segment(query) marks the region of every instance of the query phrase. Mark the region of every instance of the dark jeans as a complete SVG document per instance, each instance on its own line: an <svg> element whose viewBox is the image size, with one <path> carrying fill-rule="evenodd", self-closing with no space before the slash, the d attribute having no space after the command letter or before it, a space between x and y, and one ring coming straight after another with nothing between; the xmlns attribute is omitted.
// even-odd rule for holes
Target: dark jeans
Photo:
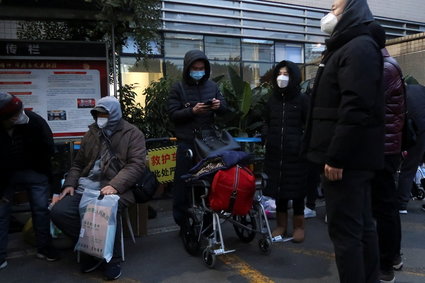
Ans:
<svg viewBox="0 0 425 283"><path fill-rule="evenodd" d="M400 155L390 155L385 157L385 168L377 172L372 182L372 202L373 214L376 220L379 245L380 260L381 270L385 271L389 271L393 269L393 261L400 253L401 231L400 216L398 210L396 182L395 177L400 161Z"/></svg>
<svg viewBox="0 0 425 283"><path fill-rule="evenodd" d="M8 239L9 222L13 195L16 191L22 190L26 190L28 195L32 214L33 229L34 229L38 251L43 249L50 245L51 241L50 228L50 216L48 208L49 196L50 195L48 179L46 175L38 173L32 170L14 171L9 177L10 177L7 187L2 189L3 194L0 201L0 262L6 258Z"/></svg>
<svg viewBox="0 0 425 283"><path fill-rule="evenodd" d="M180 142L178 145L176 155L176 165L174 178L173 191L173 216L176 223L180 226L184 223L185 217L186 212L189 206L189 187L185 181L181 179L181 176L188 173L188 172L194 165L193 157L192 159L187 155L188 149L192 150L193 154L195 154L194 150L193 145L185 142Z"/></svg>
<svg viewBox="0 0 425 283"><path fill-rule="evenodd" d="M419 165L422 163L425 151L425 132L418 134L416 144L408 150L408 153L406 157L403 161L401 165L398 183L398 205L400 210L406 210L409 199L410 200L413 181Z"/></svg>
<svg viewBox="0 0 425 283"><path fill-rule="evenodd" d="M374 283L378 282L379 263L377 233L372 215L371 204L371 181L373 177L373 172L367 171L344 170L342 180L336 181L330 181L325 178L323 184L325 190L325 194L328 223L328 231L334 246L336 262L339 274L340 282L347 283Z"/></svg>
<svg viewBox="0 0 425 283"><path fill-rule="evenodd" d="M323 171L323 166L318 164L309 162L308 164L307 185L306 207L310 209L315 210L316 206L316 200L318 197L318 187L320 183L320 175Z"/></svg>
<svg viewBox="0 0 425 283"><path fill-rule="evenodd" d="M304 215L304 197L300 197L302 198L293 199L292 201L293 215ZM289 199L278 199L276 203L276 211L286 213L288 210L288 203Z"/></svg>
<svg viewBox="0 0 425 283"><path fill-rule="evenodd" d="M54 205L51 211L51 216L52 220L57 227L63 232L70 237L77 243L80 234L81 224L81 220L79 212L79 203L83 195L75 192L73 196L68 195ZM120 200L117 213L117 224L114 244L113 255L111 261L120 261L122 256L121 247L121 212L124 207Z"/></svg>

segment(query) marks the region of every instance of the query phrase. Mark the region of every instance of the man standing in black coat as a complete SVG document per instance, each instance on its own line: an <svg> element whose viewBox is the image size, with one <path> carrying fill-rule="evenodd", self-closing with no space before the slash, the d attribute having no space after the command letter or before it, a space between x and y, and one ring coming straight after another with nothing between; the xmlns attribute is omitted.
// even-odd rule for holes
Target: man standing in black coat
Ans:
<svg viewBox="0 0 425 283"><path fill-rule="evenodd" d="M32 218L38 251L36 257L53 262L59 258L55 249L51 246L50 219L48 207L49 191L50 160L53 152L53 142L52 133L47 123L43 118L31 111L25 110L20 99L10 94L0 92L0 208L0 269L7 267L6 253L8 238L9 219L13 196L14 192L18 189L25 189L28 195L32 212Z"/></svg>
<svg viewBox="0 0 425 283"><path fill-rule="evenodd" d="M334 245L336 261L341 282L378 282L379 262L376 228L372 217L370 187L375 170L383 168L384 160L384 97L381 87L382 83L383 63L379 47L369 34L367 23L374 21L366 0L335 0L330 13L321 19L322 30L332 35L326 42L326 50L315 80L310 113L307 123L305 152L308 159L323 166L324 174L323 186L325 193L329 235Z"/></svg>
<svg viewBox="0 0 425 283"><path fill-rule="evenodd" d="M175 222L181 227L184 223L184 218L188 205L188 190L185 183L181 178L182 175L186 174L193 165L193 158L187 155L188 151L195 152L193 144L194 138L194 131L206 127L210 127L214 125L215 115L219 115L224 113L226 109L226 103L216 83L210 80L210 64L205 54L199 50L191 50L186 53L184 59L183 80L173 85L170 91L168 101L168 111L171 121L174 123L178 146L176 157L176 167L174 176L173 195L173 214Z"/></svg>

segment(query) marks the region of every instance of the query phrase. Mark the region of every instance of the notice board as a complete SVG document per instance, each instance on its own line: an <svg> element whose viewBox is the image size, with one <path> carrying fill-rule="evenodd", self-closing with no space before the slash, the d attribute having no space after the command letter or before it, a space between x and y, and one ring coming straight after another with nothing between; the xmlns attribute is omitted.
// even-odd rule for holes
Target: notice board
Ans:
<svg viewBox="0 0 425 283"><path fill-rule="evenodd" d="M73 138L83 136L88 129L88 125L94 122L90 112L99 98L108 95L108 79L106 48L104 43L54 41L34 41L0 40L0 91L14 94L22 100L25 108L33 111L45 119L51 128L55 138Z"/></svg>

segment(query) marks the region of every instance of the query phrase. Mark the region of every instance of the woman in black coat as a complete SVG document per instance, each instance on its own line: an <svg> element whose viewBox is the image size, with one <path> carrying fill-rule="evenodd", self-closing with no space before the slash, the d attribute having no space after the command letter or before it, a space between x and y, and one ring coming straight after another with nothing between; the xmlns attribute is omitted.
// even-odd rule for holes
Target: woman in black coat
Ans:
<svg viewBox="0 0 425 283"><path fill-rule="evenodd" d="M300 157L300 153L303 135L303 130L306 119L308 103L308 96L300 94L300 89L301 75L297 65L289 61L282 61L274 69L272 82L274 90L266 106L264 134L266 142L265 167L265 171L269 178L268 185L264 193L276 199L277 209L277 228L272 232L273 237L286 234L287 226L287 219L288 201L293 200L294 219L293 224L294 228L293 237L293 242L302 242L304 239L304 198L306 194L306 164Z"/></svg>

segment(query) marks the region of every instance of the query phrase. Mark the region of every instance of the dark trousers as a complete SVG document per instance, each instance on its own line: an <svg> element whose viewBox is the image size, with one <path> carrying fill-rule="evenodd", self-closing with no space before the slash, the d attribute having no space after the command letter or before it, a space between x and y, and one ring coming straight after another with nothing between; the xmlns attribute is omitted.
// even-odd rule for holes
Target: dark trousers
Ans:
<svg viewBox="0 0 425 283"><path fill-rule="evenodd" d="M328 223L328 231L334 246L336 262L341 283L378 283L379 266L378 245L376 229L372 215L371 204L371 181L373 177L373 172L368 171L344 170L342 180L336 181L330 181L325 178L323 184L325 190L325 194Z"/></svg>
<svg viewBox="0 0 425 283"><path fill-rule="evenodd" d="M299 197L301 198L292 199L293 216L294 215L304 215L304 197ZM289 199L283 199L281 198L276 201L276 211L279 212L286 213L288 210L288 203Z"/></svg>
<svg viewBox="0 0 425 283"><path fill-rule="evenodd" d="M83 195L75 192L73 196L68 195L54 205L51 211L51 216L52 220L57 227L64 233L73 239L77 243L80 234L81 224L81 219L79 211L79 206L82 196ZM111 261L118 262L120 261L122 256L121 247L121 211L124 206L120 200L117 212L117 224L114 244L113 255Z"/></svg>
<svg viewBox="0 0 425 283"><path fill-rule="evenodd" d="M32 170L14 171L9 177L8 184L5 188L0 188L1 195L0 196L0 262L6 258L6 254L8 241L8 236L9 222L13 195L17 188L26 190L29 198L32 215L33 227L35 234L38 251L40 251L47 247L51 243L50 226L50 216L48 208L49 194L50 196L48 177Z"/></svg>
<svg viewBox="0 0 425 283"><path fill-rule="evenodd" d="M173 191L173 216L176 223L180 226L184 223L185 217L186 212L189 206L189 187L185 181L181 179L181 176L188 173L189 170L193 167L194 163L193 158L187 155L189 148L195 154L194 150L193 145L185 142L180 142L178 145L176 155L176 165L174 178Z"/></svg>
<svg viewBox="0 0 425 283"><path fill-rule="evenodd" d="M320 175L323 171L323 166L319 165L315 163L310 162L308 163L307 184L306 206L310 209L315 210L316 206L316 200L318 197L318 187L320 183Z"/></svg>
<svg viewBox="0 0 425 283"><path fill-rule="evenodd" d="M380 263L381 270L385 271L389 271L393 269L393 261L400 251L401 231L400 216L398 210L397 193L395 176L400 162L400 155L390 155L385 157L385 169L377 172L372 182L372 202L373 214L376 220L379 245Z"/></svg>
<svg viewBox="0 0 425 283"><path fill-rule="evenodd" d="M405 210L409 201L411 197L411 192L414 178L417 171L418 167L423 161L425 150L425 132L421 132L423 133L418 134L416 144L409 149L406 157L402 162L399 176L398 185L398 204L400 210Z"/></svg>

